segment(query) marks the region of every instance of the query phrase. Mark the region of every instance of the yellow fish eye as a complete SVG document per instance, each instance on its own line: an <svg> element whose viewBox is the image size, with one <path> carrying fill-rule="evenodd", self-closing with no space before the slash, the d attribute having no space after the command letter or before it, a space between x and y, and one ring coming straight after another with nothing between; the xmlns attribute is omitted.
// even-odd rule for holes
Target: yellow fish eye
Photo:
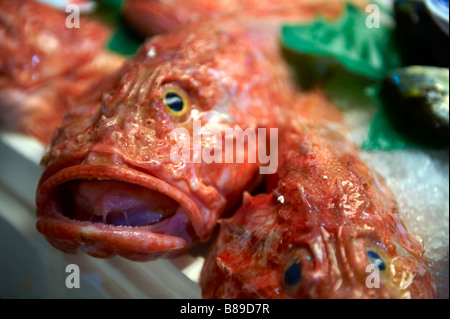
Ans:
<svg viewBox="0 0 450 319"><path fill-rule="evenodd" d="M189 100L185 92L181 90L176 88L171 87L164 90L163 95L163 102L169 114L178 117L183 115L187 112L189 105Z"/></svg>

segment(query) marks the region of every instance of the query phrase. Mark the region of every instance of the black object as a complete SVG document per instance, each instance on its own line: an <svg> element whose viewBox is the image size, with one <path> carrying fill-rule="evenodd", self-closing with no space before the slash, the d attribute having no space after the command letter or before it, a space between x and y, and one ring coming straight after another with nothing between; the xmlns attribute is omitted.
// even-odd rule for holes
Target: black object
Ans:
<svg viewBox="0 0 450 319"><path fill-rule="evenodd" d="M396 36L400 49L401 54L405 65L423 65L445 67L449 67L449 38L437 25L429 13L424 1L404 0L396 0L394 3L394 14L397 25L396 32Z"/></svg>
<svg viewBox="0 0 450 319"><path fill-rule="evenodd" d="M384 103L384 107L388 108L393 117L394 124L405 134L419 142L431 146L448 145L449 137L449 69L447 68L416 66L404 67L392 71L388 77L384 80L381 90L381 96Z"/></svg>

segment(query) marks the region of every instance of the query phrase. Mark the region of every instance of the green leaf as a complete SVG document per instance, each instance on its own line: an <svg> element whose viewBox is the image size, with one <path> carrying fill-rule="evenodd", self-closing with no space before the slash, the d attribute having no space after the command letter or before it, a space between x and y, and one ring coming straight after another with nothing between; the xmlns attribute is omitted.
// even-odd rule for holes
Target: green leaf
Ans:
<svg viewBox="0 0 450 319"><path fill-rule="evenodd" d="M97 5L98 3L97 9L94 13L93 16L102 22L110 26L114 30L110 38L106 44L106 48L116 53L128 56L133 56L139 47L144 41L145 39L129 28L122 15L122 7L125 0L98 0Z"/></svg>
<svg viewBox="0 0 450 319"><path fill-rule="evenodd" d="M412 148L417 148L417 145L409 141L403 134L398 131L390 118L391 116L390 112L385 109L380 101L378 112L375 116L371 124L368 136L362 145L361 148L366 151L375 151L379 150L388 151L397 149Z"/></svg>
<svg viewBox="0 0 450 319"><path fill-rule="evenodd" d="M324 58L330 58L336 61L350 71L371 79L382 79L390 69L401 66L402 62L394 38L394 29L387 23L381 21L379 27L370 28L366 25L367 21L372 22L371 17L354 5L347 4L345 14L338 20L329 22L320 17L310 24L286 25L282 27L281 38L284 45L288 48L301 53Z"/></svg>
<svg viewBox="0 0 450 319"><path fill-rule="evenodd" d="M364 108L365 112L373 118L368 135L362 146L365 151L390 150L408 148L424 148L423 144L419 144L405 136L394 124L391 111L380 98L378 84L392 70L403 65L399 49L395 41L395 26L381 19L379 28L368 28L365 23L369 16L361 9L349 4L341 18L335 21L329 21L319 18L308 24L282 26L281 39L285 47L285 56L294 68L301 86L306 89L320 86L338 106L345 112L358 107ZM389 17L390 13L380 7L382 13Z"/></svg>
<svg viewBox="0 0 450 319"><path fill-rule="evenodd" d="M142 43L144 41L138 37L134 34L126 27L126 26L122 25L117 28L114 33L109 40L108 45L107 43L107 48L112 51L123 55L130 56L134 55Z"/></svg>

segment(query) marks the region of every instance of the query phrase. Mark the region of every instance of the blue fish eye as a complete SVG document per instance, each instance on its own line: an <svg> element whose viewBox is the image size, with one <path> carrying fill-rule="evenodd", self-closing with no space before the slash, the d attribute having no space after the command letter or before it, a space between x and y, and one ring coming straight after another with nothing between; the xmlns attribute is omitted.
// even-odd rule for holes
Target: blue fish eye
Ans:
<svg viewBox="0 0 450 319"><path fill-rule="evenodd" d="M180 117L187 113L190 106L190 101L188 96L186 92L180 88L172 86L168 86L163 89L162 96L162 100L167 112L173 117Z"/></svg>
<svg viewBox="0 0 450 319"><path fill-rule="evenodd" d="M379 270L384 271L386 268L386 266L381 256L371 250L368 250L367 253L369 259L371 263L377 266Z"/></svg>
<svg viewBox="0 0 450 319"><path fill-rule="evenodd" d="M302 275L301 266L300 262L296 261L285 270L284 276L284 280L285 284L289 286L293 286L297 284L301 281Z"/></svg>
<svg viewBox="0 0 450 319"><path fill-rule="evenodd" d="M183 109L184 103L183 98L178 94L174 92L169 92L165 94L164 100L165 104L174 111L177 112L181 111Z"/></svg>

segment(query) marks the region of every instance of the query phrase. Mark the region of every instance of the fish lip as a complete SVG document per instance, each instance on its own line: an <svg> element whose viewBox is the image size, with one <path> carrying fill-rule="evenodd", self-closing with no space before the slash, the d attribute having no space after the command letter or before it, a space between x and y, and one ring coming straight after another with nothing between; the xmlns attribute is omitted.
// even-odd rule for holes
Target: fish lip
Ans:
<svg viewBox="0 0 450 319"><path fill-rule="evenodd" d="M147 188L157 191L175 200L182 206L197 236L202 240L207 237L202 216L196 202L183 191L159 178L123 165L80 164L63 168L54 174L45 179L40 181L36 195L37 215L38 219L37 224L38 230L48 237L55 237L61 239L77 242L81 245L90 245L94 238L110 246L115 245L120 249L128 249L130 240L138 234L150 240L155 240L156 246L151 248L141 240L134 244L134 249L140 253L148 253L179 249L189 244L185 238L171 235L154 233L151 230L152 226L141 226L133 227L94 223L87 221L74 221L56 211L55 207L48 208L48 201L56 187L70 181L87 179L96 180L112 180L135 184ZM119 237L125 239L124 243L120 243ZM166 244L160 244L162 240Z"/></svg>
<svg viewBox="0 0 450 319"><path fill-rule="evenodd" d="M94 224L87 222L74 222L64 217L59 217L52 215L38 217L36 225L37 229L46 236L50 243L57 248L68 253L75 253L79 248L93 257L104 258L117 255L133 260L140 261L148 261L164 255L169 256L184 249L188 243L184 238L174 236L161 234L156 234L143 229L135 229L131 227L124 227L101 224Z"/></svg>

